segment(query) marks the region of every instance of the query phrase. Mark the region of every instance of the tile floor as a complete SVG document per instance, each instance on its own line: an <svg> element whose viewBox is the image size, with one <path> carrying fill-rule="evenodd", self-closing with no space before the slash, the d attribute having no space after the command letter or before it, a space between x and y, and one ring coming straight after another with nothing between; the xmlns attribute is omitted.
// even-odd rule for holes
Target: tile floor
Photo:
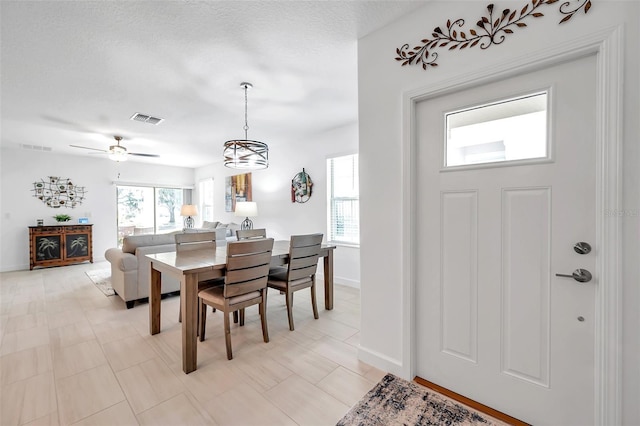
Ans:
<svg viewBox="0 0 640 426"><path fill-rule="evenodd" d="M226 360L222 314L209 311L206 340L198 343L198 370L186 376L181 370L181 332L177 321L179 297L169 297L162 300L162 332L154 337L148 333L148 304L138 304L128 311L119 296L105 297L85 275L86 270L108 268L108 262L0 273L0 425L333 425L386 373L357 360L360 318L359 290L339 285L335 287L335 310L327 311L319 306L320 320L313 320L308 291L303 290L294 296L295 331L289 332L283 295L270 290L268 306L269 343L263 343L257 307L247 309L245 327L232 326L233 361ZM321 284L318 289L318 301L324 301Z"/></svg>

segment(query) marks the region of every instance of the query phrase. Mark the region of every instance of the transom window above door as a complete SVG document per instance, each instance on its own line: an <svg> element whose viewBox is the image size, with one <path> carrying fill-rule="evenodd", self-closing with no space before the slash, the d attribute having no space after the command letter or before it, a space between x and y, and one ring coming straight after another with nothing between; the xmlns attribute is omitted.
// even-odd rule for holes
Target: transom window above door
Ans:
<svg viewBox="0 0 640 426"><path fill-rule="evenodd" d="M544 91L469 107L445 113L445 153L444 164L446 168L533 159L549 159L548 128L548 91Z"/></svg>

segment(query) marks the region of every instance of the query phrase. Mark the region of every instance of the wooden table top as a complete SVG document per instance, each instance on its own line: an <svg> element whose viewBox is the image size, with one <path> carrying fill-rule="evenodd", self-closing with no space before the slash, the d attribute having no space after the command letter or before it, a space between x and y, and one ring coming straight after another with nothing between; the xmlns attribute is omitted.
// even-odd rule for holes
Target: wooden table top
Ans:
<svg viewBox="0 0 640 426"><path fill-rule="evenodd" d="M226 265L226 245L216 247L216 249L207 249L195 250L178 253L174 251L161 253L147 254L146 256L152 260L162 264L166 267L183 272L196 273L209 271L217 269L224 269ZM274 242L272 254L272 258L278 259L287 258L289 254L289 240L279 240ZM336 248L336 245L326 244L322 244L320 256L325 256L332 250Z"/></svg>

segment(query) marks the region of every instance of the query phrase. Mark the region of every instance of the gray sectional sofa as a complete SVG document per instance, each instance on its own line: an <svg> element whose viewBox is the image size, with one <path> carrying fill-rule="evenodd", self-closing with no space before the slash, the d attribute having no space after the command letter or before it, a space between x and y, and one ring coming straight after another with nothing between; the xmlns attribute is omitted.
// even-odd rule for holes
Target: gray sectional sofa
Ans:
<svg viewBox="0 0 640 426"><path fill-rule="evenodd" d="M106 250L105 257L111 264L111 283L113 288L126 304L128 309L132 308L137 300L147 299L149 294L150 272L150 261L145 255L150 254L175 251L175 234L185 231L178 231L173 233L163 234L131 235L124 238L122 248L111 248ZM163 273L162 278L162 294L172 293L180 290L180 284L178 280ZM221 245L226 244L227 228L216 228L216 242ZM200 230L194 229L186 232L197 232ZM212 229L202 229L202 231L209 231Z"/></svg>

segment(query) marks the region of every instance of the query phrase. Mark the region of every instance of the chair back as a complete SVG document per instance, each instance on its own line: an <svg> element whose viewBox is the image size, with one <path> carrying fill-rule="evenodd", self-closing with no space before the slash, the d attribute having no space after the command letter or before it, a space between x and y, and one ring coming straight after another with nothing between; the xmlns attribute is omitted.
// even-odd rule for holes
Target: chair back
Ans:
<svg viewBox="0 0 640 426"><path fill-rule="evenodd" d="M291 236L287 280L291 281L315 275L317 268L318 259L324 234L319 233L317 234L297 235Z"/></svg>
<svg viewBox="0 0 640 426"><path fill-rule="evenodd" d="M229 242L227 245L227 257L225 279L224 297L228 298L245 294L258 290L266 288L268 279L269 270L274 242L273 238L262 238L264 239L247 240L235 242Z"/></svg>
<svg viewBox="0 0 640 426"><path fill-rule="evenodd" d="M216 231L207 232L187 233L181 233L175 234L176 250L177 253L195 250L208 249L216 249Z"/></svg>
<svg viewBox="0 0 640 426"><path fill-rule="evenodd" d="M236 230L236 236L238 241L249 239L255 239L266 238L266 229L262 228L263 229L252 229L240 230Z"/></svg>

